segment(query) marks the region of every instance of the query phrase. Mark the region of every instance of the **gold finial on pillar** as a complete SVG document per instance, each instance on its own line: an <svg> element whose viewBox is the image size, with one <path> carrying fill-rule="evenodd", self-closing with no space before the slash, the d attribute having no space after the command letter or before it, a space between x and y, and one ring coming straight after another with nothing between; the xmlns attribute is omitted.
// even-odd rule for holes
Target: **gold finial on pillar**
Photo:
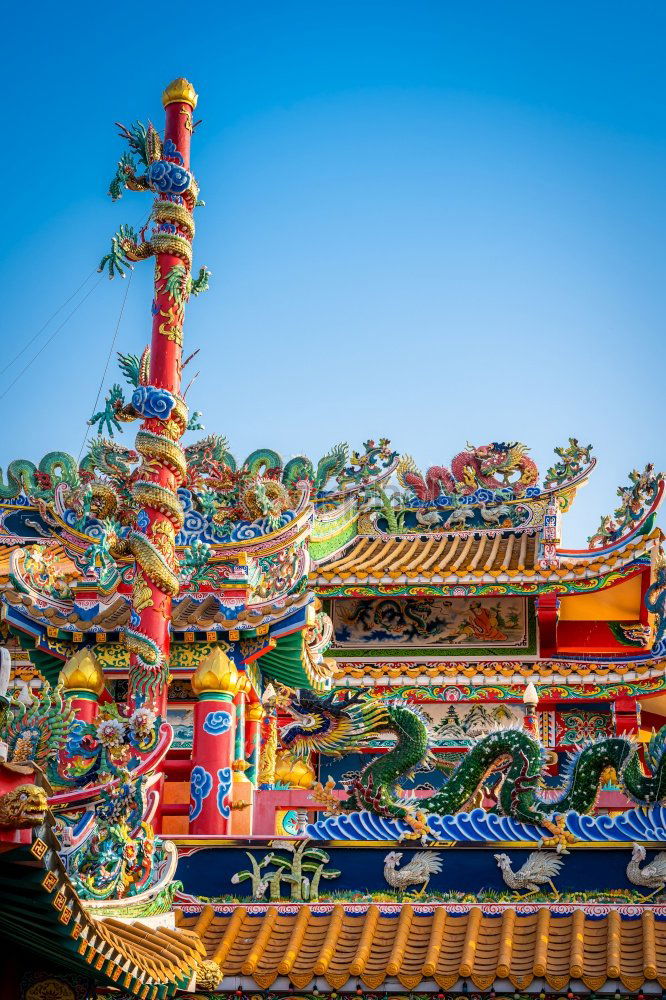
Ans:
<svg viewBox="0 0 666 1000"><path fill-rule="evenodd" d="M59 680L66 693L85 692L99 697L105 688L105 680L102 668L96 655L91 649L85 647L76 652L60 671Z"/></svg>
<svg viewBox="0 0 666 1000"><path fill-rule="evenodd" d="M162 101L165 108L170 104L180 102L189 104L192 109L196 107L198 96L194 89L193 85L184 77L180 77L170 83L165 89L162 95Z"/></svg>
<svg viewBox="0 0 666 1000"><path fill-rule="evenodd" d="M219 645L214 645L210 652L201 662L192 676L191 683L195 696L200 697L209 692L227 693L233 696L237 692L239 676L236 666Z"/></svg>

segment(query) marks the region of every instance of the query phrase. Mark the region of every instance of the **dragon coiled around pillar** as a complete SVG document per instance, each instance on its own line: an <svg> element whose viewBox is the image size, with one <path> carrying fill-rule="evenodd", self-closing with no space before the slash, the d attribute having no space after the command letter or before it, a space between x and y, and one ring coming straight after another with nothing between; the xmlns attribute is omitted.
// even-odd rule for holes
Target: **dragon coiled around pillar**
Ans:
<svg viewBox="0 0 666 1000"><path fill-rule="evenodd" d="M157 196L151 212L154 230L149 240L144 238L145 228L138 233L130 226L121 226L112 239L110 252L101 259L99 271L108 270L109 277L125 276L125 268L131 268L134 262L162 254L167 254L180 258L182 266L175 266L166 276L156 275L156 287L162 279L174 302L173 309L161 312L165 319L163 333L182 342L182 314L185 303L190 294L198 294L207 288L210 275L206 268L201 268L197 279L191 278L192 242L195 232L193 209L198 203L199 188L193 174L185 168L182 156L171 139L164 142L153 126L135 122L129 128L119 125L121 137L127 141L131 151L121 156L108 192L114 201L121 197L123 188L138 191L152 190ZM139 176L135 156L146 171Z"/></svg>
<svg viewBox="0 0 666 1000"><path fill-rule="evenodd" d="M522 495L527 488L537 484L539 476L537 465L527 455L528 447L519 442L501 443L496 442L485 446L476 447L468 444L466 450L459 452L452 460L450 469L438 466L431 466L423 476L410 456L405 454L398 464L396 475L401 486L412 493L421 501L433 503L443 494L467 496L475 493L479 489L503 489L510 487L517 496Z"/></svg>
<svg viewBox="0 0 666 1000"><path fill-rule="evenodd" d="M187 455L179 441L188 426L188 410L183 398L149 384L149 348L141 356L120 355L121 368L134 390L127 404L120 390L107 400L107 409L94 417L100 421L131 420L142 418L147 422L136 433L134 459L142 463L129 475L129 467L125 467L123 485L127 506L106 514L104 545L113 560L131 556L136 561L141 572L135 575L133 590L133 616L124 633L125 643L138 662L131 667L134 685L143 693L166 676L166 661L157 644L137 627L138 612L154 602L141 574L166 596L173 597L180 592L174 541L185 521L178 490L188 478ZM107 475L99 488L109 490L109 476L118 466L118 453L129 453L114 442L104 442L105 449L94 449L94 465ZM169 488L149 478L155 467L166 468L173 477L173 486ZM146 509L159 512L164 519L151 522ZM79 492L75 490L72 495L75 501Z"/></svg>
<svg viewBox="0 0 666 1000"><path fill-rule="evenodd" d="M351 784L347 801L342 803L319 786L318 792L331 808L346 812L365 810L411 823L416 819L415 804L421 815L451 815L465 810L492 774L501 774L494 811L523 822L534 823L556 834L559 829L552 819L569 811L587 814L593 807L601 784L609 769L615 772L621 790L638 805L657 803L666 798L666 727L654 735L644 754L647 773L643 772L637 743L626 737L610 737L588 744L571 756L564 767L562 785L545 789L545 753L539 741L525 731L514 729L496 730L478 740L451 773L442 789L429 797L409 803L400 799L397 785L420 767L428 767L428 728L420 714L407 704L372 699L358 692L344 702L331 695L323 699L305 690L280 701L294 720L281 730L281 745L298 759L313 751L338 757L367 745L368 738L381 732L392 734L398 742L388 752L372 759Z"/></svg>
<svg viewBox="0 0 666 1000"><path fill-rule="evenodd" d="M109 550L113 556L131 554L136 562L130 623L124 631L124 640L131 653L130 686L142 696L164 682L168 673L165 653L156 640L147 634L142 612L154 605L163 618L168 618L169 600L179 593L178 567L174 541L185 520L178 490L187 480L187 457L179 441L189 425L185 400L177 393L151 384L146 355L137 366L135 358L123 358L126 374L136 387L128 407L121 398L114 398L111 422L140 416L144 422L136 437L136 449L143 462L132 485L133 502L138 512L129 532L122 535L109 526ZM151 211L153 230L150 238L128 226L121 226L112 239L110 252L100 262L99 270L123 276L135 261L156 257L153 312L158 333L178 349L182 347L185 306L191 294L198 294L208 287L209 272L202 267L196 280L192 278L192 241L196 231L192 212L198 203L198 185L172 138L163 141L153 126L137 122L127 128L119 124L121 137L128 143L130 151L122 154L108 192L114 200L121 197L123 189L154 192L156 198ZM177 384L180 384L181 359L177 353ZM178 259L179 263L165 265L165 255ZM165 595L164 601L157 599L150 585ZM192 132L193 124L188 110L186 127ZM145 172L137 173L140 164Z"/></svg>
<svg viewBox="0 0 666 1000"><path fill-rule="evenodd" d="M143 408L143 415L152 417L151 429L142 428L137 434L135 446L143 461L143 468L150 470L152 464L157 463L167 467L174 477L174 488L170 489L148 479L138 478L132 488L134 503L139 510L135 525L126 537L118 540L119 549L111 547L112 554L123 554L122 549L132 554L144 576L167 597L176 597L180 589L174 539L183 526L184 514L176 490L186 479L186 457L179 440L187 428L187 408L183 399L159 390L141 386L145 393L133 396L133 405ZM125 644L138 661L131 669L135 688L143 693L154 683L165 680L168 671L164 655L156 643L138 628L137 611L144 609L153 598L138 572L134 581L132 618L124 633ZM149 522L145 508L158 510L165 520ZM157 402L167 402L168 410L163 417L153 416Z"/></svg>
<svg viewBox="0 0 666 1000"><path fill-rule="evenodd" d="M124 521L131 516L131 507L132 499L130 485L135 474L131 467L139 461L139 455L135 450L124 447L118 443L99 437L92 441L87 454L82 461L79 468L79 483L67 493L67 501L79 517L81 527L89 516L100 520L115 518Z"/></svg>

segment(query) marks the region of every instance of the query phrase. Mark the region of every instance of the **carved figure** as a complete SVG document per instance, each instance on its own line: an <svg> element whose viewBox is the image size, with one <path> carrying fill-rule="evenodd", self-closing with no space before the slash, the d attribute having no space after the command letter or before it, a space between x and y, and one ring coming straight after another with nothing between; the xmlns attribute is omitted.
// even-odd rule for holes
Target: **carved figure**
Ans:
<svg viewBox="0 0 666 1000"><path fill-rule="evenodd" d="M525 898L539 891L542 885L548 884L558 899L559 894L552 879L558 875L563 864L563 860L560 854L554 852L536 851L530 854L525 862L516 873L511 869L511 860L508 855L503 853L494 855L503 877L505 884L511 889L515 890L528 889L521 898Z"/></svg>
<svg viewBox="0 0 666 1000"><path fill-rule="evenodd" d="M41 788L32 784L22 784L0 796L0 827L21 829L38 826L44 823L48 806L46 792Z"/></svg>
<svg viewBox="0 0 666 1000"><path fill-rule="evenodd" d="M580 446L577 438L570 437L568 447L558 447L553 450L560 460L547 470L544 482L544 488L558 488L579 476L587 466L594 462L591 456L593 445Z"/></svg>
<svg viewBox="0 0 666 1000"><path fill-rule="evenodd" d="M427 887L431 876L442 871L441 854L428 851L420 851L415 853L408 863L401 868L396 868L403 856L401 852L390 851L384 859L384 878L389 885L396 889L403 890L413 885L422 885L418 895L422 895Z"/></svg>
<svg viewBox="0 0 666 1000"><path fill-rule="evenodd" d="M658 616L655 633L655 644L666 638L666 558L663 553L660 553L655 567L656 571L655 579L646 592L644 600L646 609Z"/></svg>
<svg viewBox="0 0 666 1000"><path fill-rule="evenodd" d="M446 528L465 528L468 520L472 520L474 517L474 511L472 507L458 507L451 512L446 521Z"/></svg>
<svg viewBox="0 0 666 1000"><path fill-rule="evenodd" d="M527 487L536 485L538 478L538 467L526 454L529 449L524 444L517 442L501 443L495 442L489 445L476 447L468 444L467 449L454 456L450 470L440 466L431 466L423 476L410 455L404 455L400 460L396 473L400 485L424 502L435 502L442 493L452 495L469 495L480 489L502 489L510 485L516 495L522 495Z"/></svg>
<svg viewBox="0 0 666 1000"><path fill-rule="evenodd" d="M635 842L632 847L632 856L626 870L627 878L632 884L653 889L653 892L643 897L644 901L649 899L666 888L666 851L661 851L656 854L652 861L640 867L641 863L646 860L646 849L641 845Z"/></svg>
<svg viewBox="0 0 666 1000"><path fill-rule="evenodd" d="M49 766L49 778L54 777L51 772L53 761L70 736L75 725L75 716L72 704L62 697L62 689L45 684L38 692L31 691L28 702L20 700L19 692L15 691L10 699L4 721L0 721L0 737L8 746L8 761L13 762L32 761L40 766Z"/></svg>
<svg viewBox="0 0 666 1000"><path fill-rule="evenodd" d="M438 526L441 526L441 514L436 511L430 511L425 513L420 510L417 510L415 516L417 523L429 529L433 529Z"/></svg>
<svg viewBox="0 0 666 1000"><path fill-rule="evenodd" d="M499 505L488 507L481 507L479 512L484 523L491 525L499 525L502 519L509 517L511 512L509 507L503 503Z"/></svg>
<svg viewBox="0 0 666 1000"><path fill-rule="evenodd" d="M296 757L304 757L314 750L324 754L340 756L366 744L369 736L380 731L393 733L398 741L388 752L370 760L350 786L348 801L341 802L332 796L330 787L315 786L316 794L334 811L368 810L382 816L396 818L423 829L426 814L447 815L462 812L491 774L500 772L503 776L495 809L502 814L546 828L563 845L566 840L561 823L553 819L571 810L584 814L592 809L606 769L614 768L620 788L636 803L647 804L662 801L666 796L666 726L652 737L645 754L646 774L643 769L636 744L627 737L608 737L589 743L571 755L562 770L563 780L561 787L541 793L546 762L542 745L526 731L511 729L497 730L478 740L455 767L444 786L432 796L410 803L399 799L398 781L424 765L428 758L428 732L426 724L414 708L403 703L385 702L356 693L346 701L337 701L333 694L322 699L305 690L284 700L284 706L294 720L281 733L282 745Z"/></svg>
<svg viewBox="0 0 666 1000"><path fill-rule="evenodd" d="M635 528L637 523L644 519L657 498L660 485L663 480L663 473L655 473L653 464L647 464L642 473L635 469L629 473L630 486L617 488L617 494L621 502L612 515L603 516L595 534L588 538L589 547L602 547L616 541ZM654 516L654 510L642 529L644 533L651 530Z"/></svg>
<svg viewBox="0 0 666 1000"><path fill-rule="evenodd" d="M92 834L70 858L70 875L79 895L83 898L95 900L131 897L141 892L150 885L157 865L163 856L163 846L155 837L152 827L142 820L145 806L144 798L143 779L132 782L128 775L127 780L109 792L102 790L101 801L97 808L96 822Z"/></svg>

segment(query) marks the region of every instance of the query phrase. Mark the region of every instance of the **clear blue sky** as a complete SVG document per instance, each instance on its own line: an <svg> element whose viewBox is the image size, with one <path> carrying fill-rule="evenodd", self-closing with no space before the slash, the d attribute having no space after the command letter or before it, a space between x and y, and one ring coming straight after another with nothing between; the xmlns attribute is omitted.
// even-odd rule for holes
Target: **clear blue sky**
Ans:
<svg viewBox="0 0 666 1000"><path fill-rule="evenodd" d="M15 6L4 14L3 105L5 109L1 328L4 365L93 269L119 223L139 221L149 209L149 196L129 193L114 206L105 194L121 146L112 123L150 117L162 125L160 91L175 75L188 75L201 95L193 164L208 206L198 212L195 260L213 270L211 290L187 310L186 347L202 347L190 402L203 410L206 428L227 434L239 459L259 445L319 457L333 442L385 435L422 465L445 464L467 442L521 439L544 470L555 446L572 434L594 443L600 466L569 517L566 542L579 544L614 504L614 491L634 465L666 465L663 415L666 228L666 7L661 3L352 2L104 6L87 4ZM127 285L105 280L0 403L1 463L59 448L78 454ZM117 347L138 353L149 337L150 263L134 272ZM0 394L32 352L0 377ZM33 345L43 345L54 324Z"/></svg>

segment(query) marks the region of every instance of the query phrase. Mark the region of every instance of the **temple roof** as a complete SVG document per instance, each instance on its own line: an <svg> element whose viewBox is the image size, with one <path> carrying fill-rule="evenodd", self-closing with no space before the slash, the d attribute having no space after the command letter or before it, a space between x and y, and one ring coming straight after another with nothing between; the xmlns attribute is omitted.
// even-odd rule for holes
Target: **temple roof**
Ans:
<svg viewBox="0 0 666 1000"><path fill-rule="evenodd" d="M526 990L534 980L545 980L552 989L563 990L571 980L582 980L591 991L601 989L606 982L621 980L626 989L636 991L649 981L666 987L666 923L647 910L639 917L626 919L616 910L588 916L582 909L531 908L526 912L510 908L488 914L474 906L464 913L447 912L445 907L371 905L364 911L304 904L300 907L269 907L263 912L237 905L231 914L217 915L209 905L197 916L178 915L178 927L193 930L204 943L208 961L214 961L220 969L220 988L229 989L228 978L246 977L262 989L289 983L302 990L317 977L323 977L332 989L342 989L350 979L359 979L373 991L388 980L396 980L408 991L436 983L440 989L449 990L460 980L470 979L476 988L487 991L495 981L508 979L516 989Z"/></svg>
<svg viewBox="0 0 666 1000"><path fill-rule="evenodd" d="M85 909L68 876L58 853L60 847L53 830L54 816L49 811L44 825L32 831L16 831L20 835L16 843L2 843L0 851L0 940L5 939L0 949L4 948L8 939L56 962L59 966L92 976L98 981L124 989L142 998L165 997L188 985L202 953L201 941L185 928L175 931L165 927L154 928L138 923L96 919Z"/></svg>

